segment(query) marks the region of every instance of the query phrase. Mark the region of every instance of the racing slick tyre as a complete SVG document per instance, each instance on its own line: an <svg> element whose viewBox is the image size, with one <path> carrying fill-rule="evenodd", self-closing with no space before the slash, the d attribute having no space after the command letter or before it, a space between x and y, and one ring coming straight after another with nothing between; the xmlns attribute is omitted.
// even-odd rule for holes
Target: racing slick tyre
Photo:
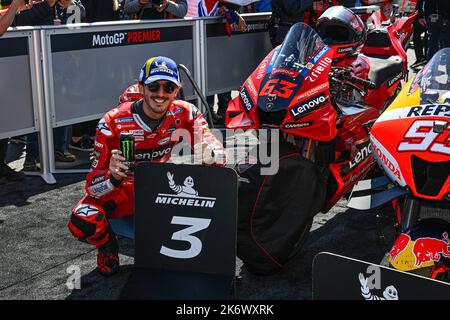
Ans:
<svg viewBox="0 0 450 320"><path fill-rule="evenodd" d="M271 175L261 176L261 167L259 163L243 170L238 169L242 181L247 181L239 186L238 232L237 239L237 255L244 263L249 272L259 275L268 275L277 272L293 257L299 252L309 233L314 215L321 211L324 205L326 196L326 184L319 168L313 163L301 157L299 153L291 144L283 142L280 145L278 173Z"/></svg>

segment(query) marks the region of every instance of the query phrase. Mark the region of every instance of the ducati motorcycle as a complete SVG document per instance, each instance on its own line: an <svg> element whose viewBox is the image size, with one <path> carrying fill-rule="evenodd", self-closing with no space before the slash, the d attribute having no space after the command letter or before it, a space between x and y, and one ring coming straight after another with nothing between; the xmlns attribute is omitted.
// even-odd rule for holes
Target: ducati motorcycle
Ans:
<svg viewBox="0 0 450 320"><path fill-rule="evenodd" d="M383 260L381 264L403 271L415 273L435 279L447 280L450 269L450 242L449 238L450 228L450 48L439 50L428 63L403 89L397 98L375 122L371 128L370 139L372 152L378 164L384 172L385 176L359 182L353 190L347 207L359 210L373 210L391 202L395 212L397 222L395 226L397 234L394 244Z"/></svg>
<svg viewBox="0 0 450 320"><path fill-rule="evenodd" d="M376 84L376 89L370 89L365 98L366 103L382 111L392 103L393 99L397 96L401 89L401 81L407 79L408 73L408 67L406 50L412 36L413 30L413 24L418 12L413 14L401 16L397 13L398 9L398 5L393 5L394 10L390 11L390 16L385 17L384 11L377 6L361 7L352 8L352 11L359 15L366 24L367 32L367 38L359 56L357 61L352 64L352 73L359 77L368 78ZM347 60L340 63L348 64Z"/></svg>
<svg viewBox="0 0 450 320"><path fill-rule="evenodd" d="M369 88L377 88L373 82L353 75L352 69L334 65L333 58L334 53L312 28L302 23L296 23L289 31L282 45L271 51L240 88L240 95L231 101L226 112L226 128L231 129L247 129L276 128L282 132L280 144L280 170L275 176L260 177L256 172L237 170L246 183L241 184L239 199L238 238L238 255L252 273L267 274L277 271L299 250L309 231L314 215L321 211L326 212L347 192L374 167L374 159L370 152L368 126L377 119L382 105L370 106L363 100ZM290 140L291 147L285 147Z"/></svg>

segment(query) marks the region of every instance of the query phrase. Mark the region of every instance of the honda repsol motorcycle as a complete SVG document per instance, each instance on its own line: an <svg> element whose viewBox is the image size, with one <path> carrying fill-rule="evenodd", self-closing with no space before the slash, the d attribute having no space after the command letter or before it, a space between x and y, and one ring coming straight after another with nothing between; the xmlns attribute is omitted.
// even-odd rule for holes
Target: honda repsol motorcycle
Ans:
<svg viewBox="0 0 450 320"><path fill-rule="evenodd" d="M394 101L372 126L370 137L373 154L386 176L360 182L354 188L348 206L352 208L363 210L375 209L391 201L397 216L397 237L390 251L382 263L396 269L415 273L436 279L445 279L450 269L450 242L449 238L450 228L450 49L446 48L439 51L429 62L405 87Z"/></svg>
<svg viewBox="0 0 450 320"><path fill-rule="evenodd" d="M226 126L230 129L248 129L275 128L281 131L279 170L276 175L263 177L252 167L244 172L238 168L239 175L248 182L241 184L239 196L238 255L252 273L267 274L277 271L299 250L309 231L313 217L320 211L326 212L348 191L371 170L375 163L370 151L368 131L365 127L379 117L379 110L366 104L361 97L367 92L362 88L375 87L372 82L352 75L351 70L333 66L333 52L312 28L302 23L296 23L289 31L282 45L271 51L241 87L239 96L230 102L226 115ZM357 97L351 94L357 91Z"/></svg>

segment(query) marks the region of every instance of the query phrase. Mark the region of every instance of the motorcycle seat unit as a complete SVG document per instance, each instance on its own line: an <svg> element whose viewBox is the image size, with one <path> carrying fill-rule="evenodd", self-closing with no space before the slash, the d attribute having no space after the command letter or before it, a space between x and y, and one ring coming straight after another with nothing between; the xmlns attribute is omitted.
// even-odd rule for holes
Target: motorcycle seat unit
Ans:
<svg viewBox="0 0 450 320"><path fill-rule="evenodd" d="M368 77L371 81L375 83L377 89L379 87L386 81L395 79L398 76L402 74L403 70L403 66L402 59L397 56L388 57L382 56L366 56L370 65L370 69Z"/></svg>
<svg viewBox="0 0 450 320"><path fill-rule="evenodd" d="M388 31L386 27L380 27L382 28L378 28L370 30L369 30L367 34L367 38L365 44L366 47L390 47L392 44Z"/></svg>

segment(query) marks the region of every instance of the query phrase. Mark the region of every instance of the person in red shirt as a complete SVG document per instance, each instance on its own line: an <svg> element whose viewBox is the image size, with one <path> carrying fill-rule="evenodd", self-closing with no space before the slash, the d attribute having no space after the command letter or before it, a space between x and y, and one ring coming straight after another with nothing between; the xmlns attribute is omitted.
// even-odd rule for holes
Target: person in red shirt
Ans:
<svg viewBox="0 0 450 320"><path fill-rule="evenodd" d="M111 275L119 270L118 243L107 219L120 218L134 213L134 176L127 173L128 168L124 163L125 159L119 149L119 136L121 132L133 133L135 140L135 161L167 162L170 158L172 149L180 141L179 136L183 136L184 141L190 140L191 147L196 150L201 150L203 162L220 166L226 165L226 156L222 144L209 130L206 120L195 106L182 100L175 100L181 86L177 65L172 59L160 56L148 59L140 71L139 83L143 88L143 98L133 102L124 102L104 115L97 125L92 171L87 175L85 188L86 194L73 209L68 227L76 238L94 245L98 248L97 263L99 272L104 275Z"/></svg>

